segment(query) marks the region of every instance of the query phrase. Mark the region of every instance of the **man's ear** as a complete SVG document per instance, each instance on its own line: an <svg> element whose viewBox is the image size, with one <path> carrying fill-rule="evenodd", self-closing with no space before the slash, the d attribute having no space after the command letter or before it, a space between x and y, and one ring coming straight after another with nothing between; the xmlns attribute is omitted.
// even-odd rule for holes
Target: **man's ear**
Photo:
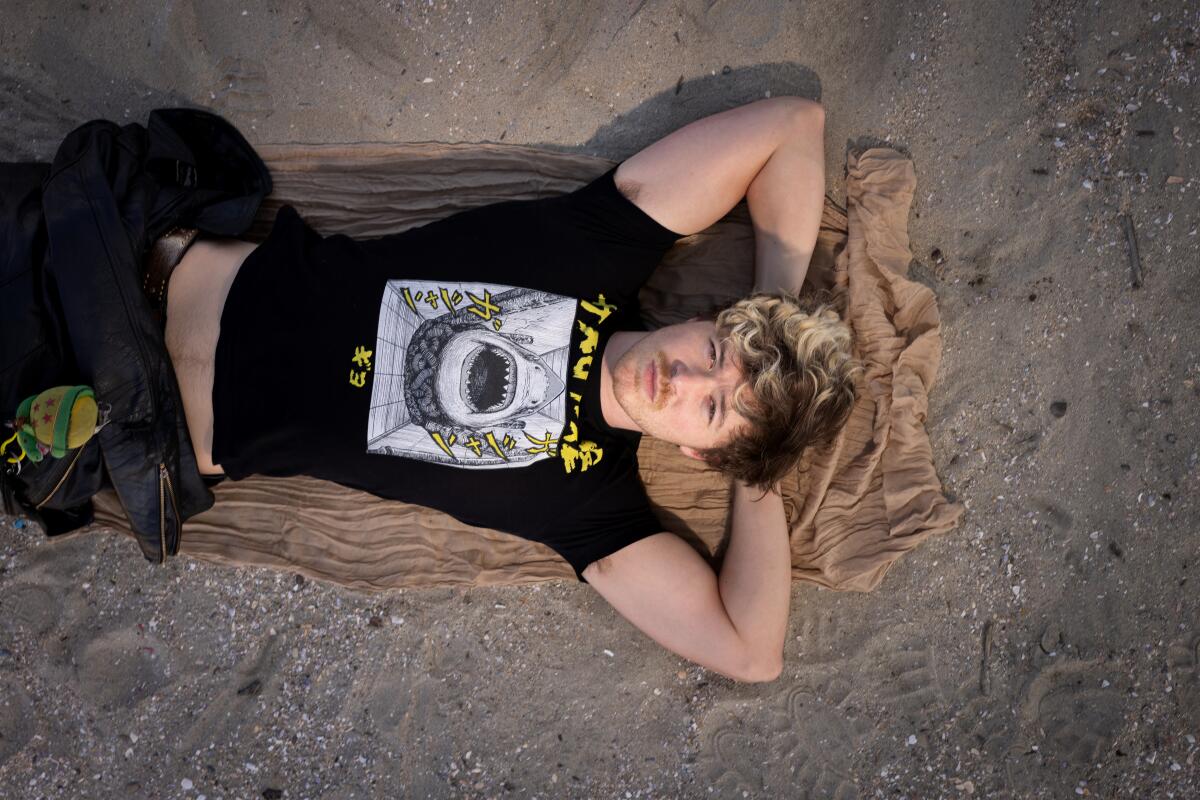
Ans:
<svg viewBox="0 0 1200 800"><path fill-rule="evenodd" d="M696 449L686 446L680 445L679 448L682 453L690 458L702 461L706 461L702 454Z"/></svg>

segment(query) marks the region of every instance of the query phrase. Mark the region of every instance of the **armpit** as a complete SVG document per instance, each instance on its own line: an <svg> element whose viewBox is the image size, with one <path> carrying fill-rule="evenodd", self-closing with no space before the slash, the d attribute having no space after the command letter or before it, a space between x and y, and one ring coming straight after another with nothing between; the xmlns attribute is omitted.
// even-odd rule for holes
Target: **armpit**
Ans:
<svg viewBox="0 0 1200 800"><path fill-rule="evenodd" d="M614 182L617 189L623 196L631 202L636 202L642 187L640 183L627 179L618 180L614 175Z"/></svg>

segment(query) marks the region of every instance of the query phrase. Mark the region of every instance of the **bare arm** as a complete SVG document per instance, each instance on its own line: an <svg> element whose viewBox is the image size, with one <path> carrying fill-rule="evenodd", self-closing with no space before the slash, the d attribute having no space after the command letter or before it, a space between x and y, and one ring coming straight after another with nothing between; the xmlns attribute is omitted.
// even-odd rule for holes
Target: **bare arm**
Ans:
<svg viewBox="0 0 1200 800"><path fill-rule="evenodd" d="M583 573L588 581L615 609L662 646L700 665L742 681L771 681L780 674L790 599L790 552L786 519L781 498L774 490L759 498L761 492L735 482L731 539L719 577L690 545L669 532L648 537L588 566Z"/></svg>
<svg viewBox="0 0 1200 800"><path fill-rule="evenodd" d="M763 291L800 291L816 241L824 197L824 113L819 104L802 98L784 97L756 102L696 121L653 144L621 164L615 175L618 188L653 219L676 232L687 234L705 229L729 212L743 197L747 200L756 234L755 287ZM689 545L669 533L649 537L587 567L583 576L623 615L659 643L683 657L739 680L771 680L781 672L790 593L790 552L786 519L780 496L735 484L731 539L719 577Z"/></svg>
<svg viewBox="0 0 1200 800"><path fill-rule="evenodd" d="M652 144L622 163L615 174L618 187L657 222L678 233L689 234L710 227L745 197L756 233L755 288L764 291L800 291L814 249L823 208L824 186L824 111L818 103L797 97L779 97L752 103L698 120Z"/></svg>

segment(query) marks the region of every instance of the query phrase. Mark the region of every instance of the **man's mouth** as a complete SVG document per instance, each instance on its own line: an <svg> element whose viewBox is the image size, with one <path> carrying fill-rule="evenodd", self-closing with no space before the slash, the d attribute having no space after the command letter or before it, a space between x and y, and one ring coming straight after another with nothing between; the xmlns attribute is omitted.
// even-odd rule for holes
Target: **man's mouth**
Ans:
<svg viewBox="0 0 1200 800"><path fill-rule="evenodd" d="M665 356L659 353L649 361L644 370L643 375L644 391L654 409L662 410L668 400L670 388L668 374L668 366Z"/></svg>

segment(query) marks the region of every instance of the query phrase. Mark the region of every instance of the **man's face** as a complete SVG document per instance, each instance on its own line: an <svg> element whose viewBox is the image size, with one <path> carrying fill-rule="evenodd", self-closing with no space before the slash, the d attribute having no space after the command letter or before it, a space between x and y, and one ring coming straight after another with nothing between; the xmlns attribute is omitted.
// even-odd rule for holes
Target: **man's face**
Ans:
<svg viewBox="0 0 1200 800"><path fill-rule="evenodd" d="M697 451L725 444L748 421L732 407L735 392L745 381L729 342L719 339L714 321L704 320L672 325L647 334L621 356L613 370L613 393L624 411L646 434L679 445L686 454L698 457Z"/></svg>

